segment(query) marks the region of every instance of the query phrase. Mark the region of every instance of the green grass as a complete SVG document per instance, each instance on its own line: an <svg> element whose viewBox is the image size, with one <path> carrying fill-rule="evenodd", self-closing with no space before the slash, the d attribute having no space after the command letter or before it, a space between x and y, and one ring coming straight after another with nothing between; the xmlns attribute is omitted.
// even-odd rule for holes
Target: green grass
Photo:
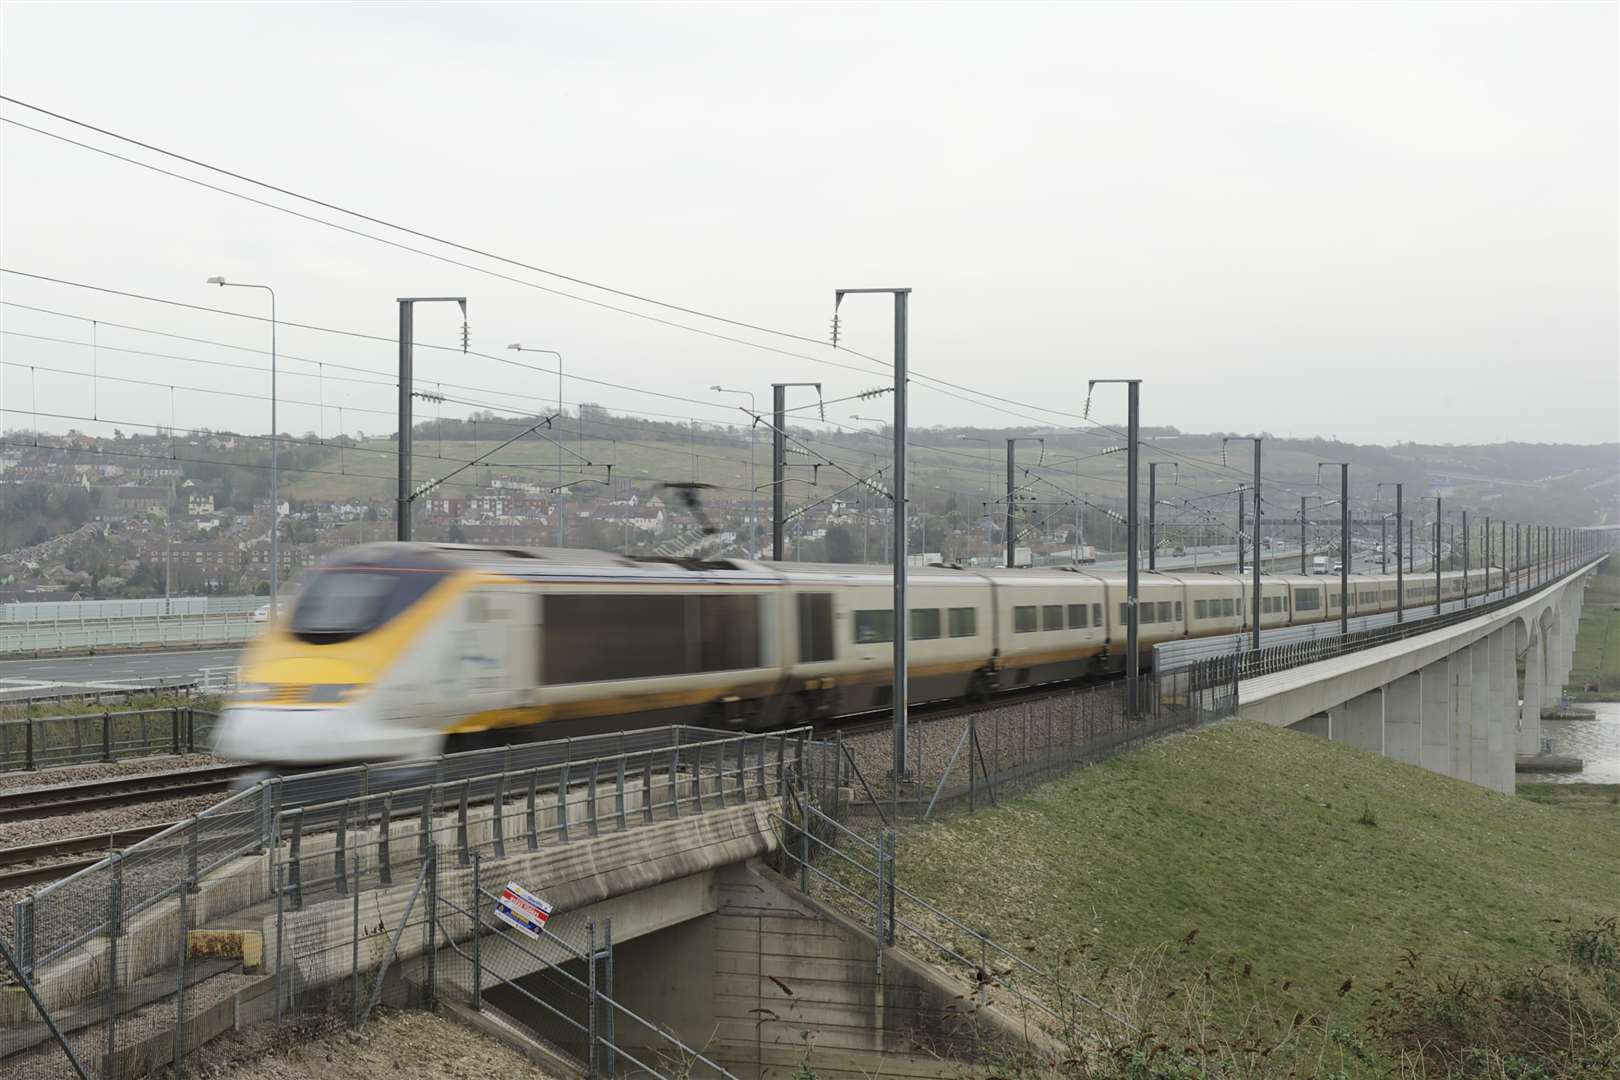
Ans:
<svg viewBox="0 0 1620 1080"><path fill-rule="evenodd" d="M1519 797L1544 805L1557 807L1620 824L1620 784L1590 783L1520 783L1516 786Z"/></svg>
<svg viewBox="0 0 1620 1080"><path fill-rule="evenodd" d="M1620 700L1620 558L1612 557L1605 561L1586 590L1568 685L1571 698L1575 700Z"/></svg>
<svg viewBox="0 0 1620 1080"><path fill-rule="evenodd" d="M1620 912L1620 819L1595 810L1577 818L1563 808L1501 795L1325 741L1244 721L1166 739L1035 789L992 811L956 815L907 833L901 840L898 874L902 884L1002 941L1049 961L1078 952L1094 965L1129 966L1157 948L1172 976L1194 981L1252 964L1252 985L1267 988L1283 1005L1349 1030L1361 1030L1384 984L1411 949L1428 969L1467 971L1478 965L1508 971L1554 961L1553 933Z"/></svg>

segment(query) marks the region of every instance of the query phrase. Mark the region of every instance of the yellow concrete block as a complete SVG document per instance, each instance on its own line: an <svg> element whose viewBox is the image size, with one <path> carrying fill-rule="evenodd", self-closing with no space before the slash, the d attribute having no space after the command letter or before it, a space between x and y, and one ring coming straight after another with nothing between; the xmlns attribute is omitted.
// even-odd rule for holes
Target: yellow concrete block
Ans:
<svg viewBox="0 0 1620 1080"><path fill-rule="evenodd" d="M245 973L260 973L263 965L263 936L260 931L248 930L205 930L189 930L187 937L187 957L191 960L218 958L231 958L240 959Z"/></svg>

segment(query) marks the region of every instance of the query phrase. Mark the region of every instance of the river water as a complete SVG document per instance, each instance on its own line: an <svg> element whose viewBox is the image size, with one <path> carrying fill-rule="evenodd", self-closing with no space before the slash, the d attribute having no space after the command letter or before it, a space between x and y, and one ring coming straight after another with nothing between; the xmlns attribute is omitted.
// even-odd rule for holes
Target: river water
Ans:
<svg viewBox="0 0 1620 1080"><path fill-rule="evenodd" d="M1581 702L1577 707L1592 709L1598 718L1594 720L1561 720L1543 719L1542 736L1552 739L1552 753L1582 758L1584 769L1577 773L1522 772L1518 774L1521 779L1534 782L1593 783L1620 783L1620 702Z"/></svg>

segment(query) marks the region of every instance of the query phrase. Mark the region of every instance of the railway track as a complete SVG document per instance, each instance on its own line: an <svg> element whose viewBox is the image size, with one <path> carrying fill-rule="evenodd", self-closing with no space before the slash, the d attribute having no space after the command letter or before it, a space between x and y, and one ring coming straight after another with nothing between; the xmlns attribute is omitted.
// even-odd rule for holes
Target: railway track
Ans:
<svg viewBox="0 0 1620 1080"><path fill-rule="evenodd" d="M116 851L145 839L172 826L174 821L102 833L86 835L0 849L0 890L45 883L59 879L96 863L109 852ZM64 856L84 856L63 860Z"/></svg>
<svg viewBox="0 0 1620 1080"><path fill-rule="evenodd" d="M0 793L0 822L48 817L223 791L227 791L234 780L248 771L250 767L240 765L201 768L149 775L78 783L68 786L35 788L22 791Z"/></svg>

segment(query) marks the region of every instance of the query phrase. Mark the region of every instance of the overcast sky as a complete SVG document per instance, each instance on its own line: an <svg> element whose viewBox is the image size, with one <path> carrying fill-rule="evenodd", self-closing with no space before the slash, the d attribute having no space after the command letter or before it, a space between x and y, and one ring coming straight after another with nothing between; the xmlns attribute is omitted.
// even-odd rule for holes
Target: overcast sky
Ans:
<svg viewBox="0 0 1620 1080"><path fill-rule="evenodd" d="M972 391L914 388L913 424L1075 425L1090 377L1142 377L1145 424L1337 437L1353 441L1613 441L1620 437L1620 361L1617 357L1617 5L1585 4L551 5L7 4L0 8L4 94L276 184L564 274L824 340L835 287L910 285L913 369ZM381 245L129 165L5 124L0 249L6 268L236 311L264 313L263 294L204 286L210 274L275 285L281 319L392 336L397 296L467 294L474 348L504 355L509 341L561 350L567 373L700 400L703 405L571 381L566 400L724 422L738 401L708 391L715 382L755 391L764 406L772 380L823 380L829 399L883 385L881 368L830 350L683 315L435 247L486 269L776 348L875 370L854 372L663 326ZM90 429L169 423L266 430L263 401L269 381L258 372L111 351L131 349L265 368L257 354L96 325L100 351L20 335L91 341L92 325L15 304L253 348L268 344L259 324L4 275L0 425ZM332 367L283 362L283 431L390 430L391 388L336 380L343 363L390 375L391 345L283 328L280 349ZM418 383L453 380L462 399L531 410L556 393L555 376L432 351L418 353ZM1 115L397 240L409 238L204 173L7 103ZM845 301L848 343L888 360L889 304L871 297ZM453 308L420 309L419 341L458 340ZM830 406L829 419L884 415L883 400ZM1092 411L1110 421L1123 413L1117 390ZM91 369L153 386L64 375Z"/></svg>

